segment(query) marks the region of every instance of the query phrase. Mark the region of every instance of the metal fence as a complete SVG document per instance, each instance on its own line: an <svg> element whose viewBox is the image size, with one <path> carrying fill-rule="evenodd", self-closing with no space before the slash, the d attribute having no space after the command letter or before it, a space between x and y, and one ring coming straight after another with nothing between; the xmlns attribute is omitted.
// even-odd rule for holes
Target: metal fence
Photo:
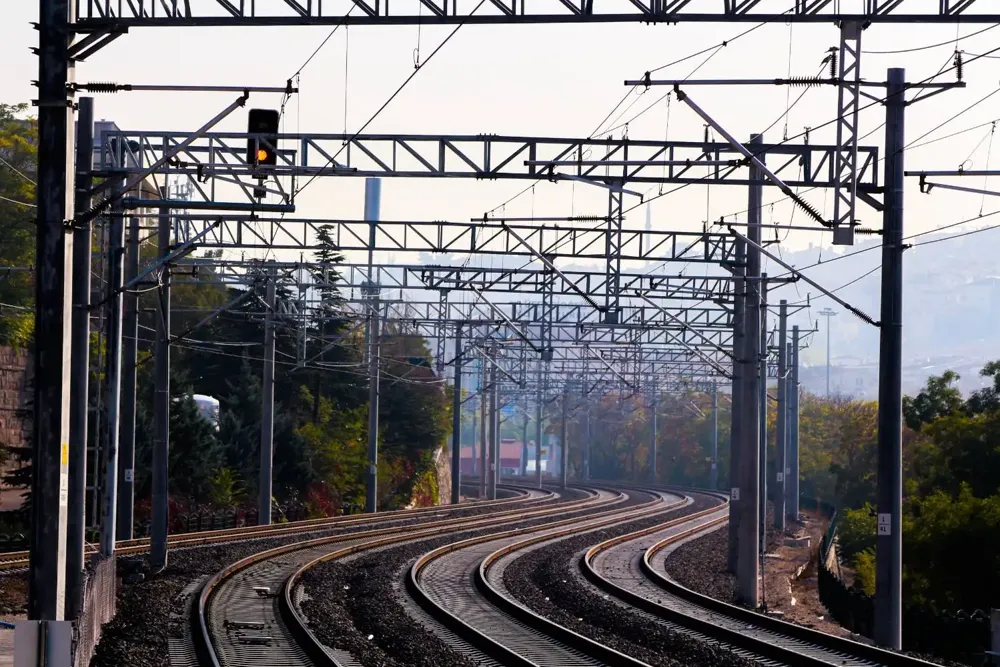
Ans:
<svg viewBox="0 0 1000 667"><path fill-rule="evenodd" d="M102 627L114 617L116 610L116 596L117 590L115 558L98 556L93 560L88 568L82 598L80 612L74 625L73 667L88 667L101 636Z"/></svg>

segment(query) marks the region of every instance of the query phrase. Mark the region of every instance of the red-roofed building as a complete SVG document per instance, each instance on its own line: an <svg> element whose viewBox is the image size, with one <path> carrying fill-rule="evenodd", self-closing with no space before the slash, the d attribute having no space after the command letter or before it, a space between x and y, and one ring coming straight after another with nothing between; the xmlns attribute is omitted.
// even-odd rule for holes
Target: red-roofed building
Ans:
<svg viewBox="0 0 1000 667"><path fill-rule="evenodd" d="M528 474L534 474L535 464L535 450L534 441L529 441L524 448L522 441L514 439L502 439L500 445L500 458L501 476L515 476L520 475L523 456L526 460ZM477 446L474 452L471 445L466 445L461 448L461 473L471 475L477 475L480 468L480 450ZM548 474L552 471L558 471L557 465L559 458L559 445L551 445L542 448L542 468L543 474Z"/></svg>

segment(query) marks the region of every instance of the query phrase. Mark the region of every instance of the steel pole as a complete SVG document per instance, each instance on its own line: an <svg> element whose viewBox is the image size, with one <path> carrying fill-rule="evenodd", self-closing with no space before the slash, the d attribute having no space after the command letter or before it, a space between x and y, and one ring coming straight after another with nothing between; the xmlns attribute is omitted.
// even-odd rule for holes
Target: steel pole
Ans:
<svg viewBox="0 0 1000 667"><path fill-rule="evenodd" d="M543 381L543 374L542 363L544 362L539 361L539 383L536 392L536 433L535 456L535 471L536 481L538 488L542 488L541 457L541 453L543 445L543 428L542 424L543 412L543 393L542 389Z"/></svg>
<svg viewBox="0 0 1000 667"><path fill-rule="evenodd" d="M774 516L774 525L777 531L785 531L786 499L785 485L787 446L787 350L787 300L780 300L779 305L779 324L778 333L779 339L778 376L776 394L777 399L776 416L776 468L775 487L773 495L775 505Z"/></svg>
<svg viewBox="0 0 1000 667"><path fill-rule="evenodd" d="M170 339L171 323L170 304L171 278L169 264L164 262L159 270L157 297L156 335L154 365L155 384L153 403L153 424L151 537L150 563L154 571L162 570L167 565L168 551L167 543L169 511L168 471L169 459L170 382ZM170 252L171 217L170 209L160 208L158 219L157 256L163 260Z"/></svg>
<svg viewBox="0 0 1000 667"><path fill-rule="evenodd" d="M651 430L650 453L650 482L654 484L657 482L657 441L658 437L657 428L658 424L657 403L657 389L654 381L652 388L651 413Z"/></svg>
<svg viewBox="0 0 1000 667"><path fill-rule="evenodd" d="M107 352L107 425L105 485L101 517L100 552L108 557L114 553L116 538L117 493L121 405L122 365L123 301L125 238L125 228L122 199L113 205L110 215L109 279L107 289L107 298L109 314ZM125 179L115 177L114 191L120 189Z"/></svg>
<svg viewBox="0 0 1000 667"><path fill-rule="evenodd" d="M885 156L885 203L883 215L882 277L878 416L876 576L875 609L875 641L881 645L895 649L901 649L902 624L901 620L902 528L901 522L902 488L901 390L902 346L902 283L904 176L905 69L892 67L888 72L887 110Z"/></svg>
<svg viewBox="0 0 1000 667"><path fill-rule="evenodd" d="M499 454L498 429L498 388L497 371L495 363L489 365L490 389L489 432L489 462L487 482L487 495L490 500L496 500L497 475L499 471L498 458Z"/></svg>
<svg viewBox="0 0 1000 667"><path fill-rule="evenodd" d="M767 372L769 352L767 331L768 321L768 291L767 274L762 274L760 285L761 300L760 315L760 341L759 374L760 379L759 390L760 425L759 466L758 470L760 487L759 496L760 511L759 552L762 586L764 577L764 556L766 552L766 514L768 497L767 466L768 431L767 427L768 407L768 376Z"/></svg>
<svg viewBox="0 0 1000 667"><path fill-rule="evenodd" d="M592 432L591 415L590 406L588 400L586 415L586 430L583 451L583 481L589 481L590 477L590 455Z"/></svg>
<svg viewBox="0 0 1000 667"><path fill-rule="evenodd" d="M264 334L264 359L262 389L262 412L260 446L260 460L258 502L258 525L271 525L273 474L274 391L275 348L274 313L276 305L276 271L272 265L267 270L265 329Z"/></svg>
<svg viewBox="0 0 1000 667"><path fill-rule="evenodd" d="M826 358L826 397L829 398L831 394L831 341L830 336L831 326L830 328L831 315L826 315L827 323Z"/></svg>
<svg viewBox="0 0 1000 667"><path fill-rule="evenodd" d="M379 406L379 389L380 321L380 298L376 295L371 298L369 361L369 397L368 442L368 468L366 482L366 512L373 513L377 511L377 470L378 448Z"/></svg>
<svg viewBox="0 0 1000 667"><path fill-rule="evenodd" d="M759 249L755 245L746 244L746 287L744 352L739 357L743 359L744 393L743 406L742 443L740 458L741 473L738 494L741 500L740 519L738 530L739 556L737 576L737 601L754 609L759 606L759 574L760 508L759 499L760 481L760 389L759 364L761 329L761 257ZM748 237L753 244L759 244L761 240L761 210L764 175L756 165L751 165L748 207ZM761 135L753 135L749 144L758 145L762 140Z"/></svg>
<svg viewBox="0 0 1000 667"><path fill-rule="evenodd" d="M488 417L488 403L487 399L488 373L486 361L484 357L481 361L481 378L479 394L480 420L480 455L479 488L478 499L483 500L487 498L487 478L489 467L489 449L488 430L489 426Z"/></svg>
<svg viewBox="0 0 1000 667"><path fill-rule="evenodd" d="M569 390L568 381L564 386L562 405L560 440L560 464L561 488L566 489L568 478L569 446L567 439L567 421Z"/></svg>
<svg viewBox="0 0 1000 667"><path fill-rule="evenodd" d="M69 620L76 619L81 609L86 523L86 484L89 402L90 326L91 252L92 222L77 226L73 233L72 301L71 372L69 396L70 404L70 444L67 552L66 559L66 594L65 617ZM76 186L74 208L77 214L89 209L91 204L93 140L93 97L82 97L79 101L76 150Z"/></svg>
<svg viewBox="0 0 1000 667"><path fill-rule="evenodd" d="M712 443L712 453L710 483L710 488L714 490L718 489L718 390L717 383L713 380L712 391L713 434Z"/></svg>
<svg viewBox="0 0 1000 667"><path fill-rule="evenodd" d="M451 503L457 505L460 501L461 469L461 431L462 421L461 417L462 397L462 372L463 368L462 353L462 322L456 326L455 341L455 372L453 392L453 424L451 474Z"/></svg>
<svg viewBox="0 0 1000 667"><path fill-rule="evenodd" d="M786 468L786 488L788 497L786 503L787 518L798 522L799 508L799 457L798 444L799 434L798 425L799 393L798 376L799 370L798 366L799 330L798 326L792 326L792 341L789 347L790 369L790 382L787 388L787 395L789 399L788 414L788 462Z"/></svg>
<svg viewBox="0 0 1000 667"><path fill-rule="evenodd" d="M520 476L526 479L527 475L528 447L528 431L529 419L527 411L527 400L525 400L525 413L523 417L522 442L520 462Z"/></svg>
<svg viewBox="0 0 1000 667"><path fill-rule="evenodd" d="M746 243L737 237L735 249L736 260L732 269L734 278L733 337L733 374L731 392L729 482L730 496L728 535L727 571L737 575L739 558L739 529L743 502L740 498L740 487L742 483L741 451L745 445L743 434L745 382L746 372L745 333L746 289L745 273Z"/></svg>
<svg viewBox="0 0 1000 667"><path fill-rule="evenodd" d="M138 306L138 294L132 291L124 295L124 306L125 310L123 336L122 383L119 472L118 517L117 540L129 540L133 538L134 480L136 417L137 348L139 319ZM128 247L126 257L125 279L132 282L138 274L140 261L140 219L134 215L129 221Z"/></svg>

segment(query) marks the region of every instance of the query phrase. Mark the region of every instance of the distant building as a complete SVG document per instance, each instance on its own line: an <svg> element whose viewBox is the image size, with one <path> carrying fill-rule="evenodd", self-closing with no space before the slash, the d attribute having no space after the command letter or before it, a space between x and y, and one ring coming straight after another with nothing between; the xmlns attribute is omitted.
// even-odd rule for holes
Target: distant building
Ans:
<svg viewBox="0 0 1000 667"><path fill-rule="evenodd" d="M500 471L502 477L512 477L520 475L522 461L522 457L526 457L526 468L529 475L534 475L535 469L535 445L533 441L528 441L526 448L522 441L514 439L502 439L500 445ZM559 467L561 449L557 443L543 446L541 453L541 467L543 475L555 474L559 472ZM474 452L472 446L466 445L461 448L461 473L469 475L478 475L480 467L480 450L477 446Z"/></svg>

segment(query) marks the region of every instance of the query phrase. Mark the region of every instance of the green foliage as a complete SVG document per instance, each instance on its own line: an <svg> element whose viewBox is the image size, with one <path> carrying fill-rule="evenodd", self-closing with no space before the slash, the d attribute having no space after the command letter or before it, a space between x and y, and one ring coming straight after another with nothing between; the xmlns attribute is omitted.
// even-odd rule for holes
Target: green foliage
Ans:
<svg viewBox="0 0 1000 667"><path fill-rule="evenodd" d="M962 409L963 400L960 391L954 385L961 377L953 371L949 370L940 376L933 376L929 378L924 389L919 392L916 397L904 396L902 406L905 424L911 429L919 431L924 424L928 424L941 417L953 414Z"/></svg>
<svg viewBox="0 0 1000 667"><path fill-rule="evenodd" d="M237 506L243 499L243 491L237 476L229 467L224 467L215 471L211 479L209 487L209 500L216 508L227 509Z"/></svg>
<svg viewBox="0 0 1000 667"><path fill-rule="evenodd" d="M857 567L856 558L864 552L874 548L877 528L877 517L874 509L870 504L866 504L858 509L846 509L841 512L837 528L837 535L838 553L843 561L853 567Z"/></svg>
<svg viewBox="0 0 1000 667"><path fill-rule="evenodd" d="M217 438L213 425L201 416L197 405L188 393L177 397L171 406L170 423L169 477L171 493L180 494L200 503L209 501L214 471L221 467L224 459L224 452Z"/></svg>
<svg viewBox="0 0 1000 667"><path fill-rule="evenodd" d="M875 554L874 549L870 548L862 551L856 554L853 565L855 574L854 579L854 586L867 595L874 595L875 591L876 568L875 565Z"/></svg>
<svg viewBox="0 0 1000 667"><path fill-rule="evenodd" d="M0 267L26 267L34 264L35 246L35 185L37 166L37 124L35 119L26 116L27 104L11 105L0 103L0 157L5 162L0 162ZM0 345L23 347L30 344L33 334L33 276L31 272L15 272L0 281Z"/></svg>

